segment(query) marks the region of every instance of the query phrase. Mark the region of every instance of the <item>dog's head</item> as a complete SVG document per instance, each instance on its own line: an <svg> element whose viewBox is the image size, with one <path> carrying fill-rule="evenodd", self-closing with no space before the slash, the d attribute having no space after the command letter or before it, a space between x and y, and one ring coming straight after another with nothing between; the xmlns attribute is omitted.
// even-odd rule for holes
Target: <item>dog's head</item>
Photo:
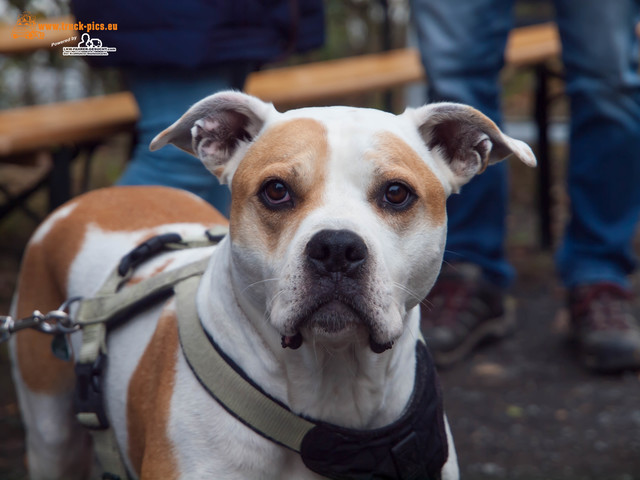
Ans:
<svg viewBox="0 0 640 480"><path fill-rule="evenodd" d="M283 346L297 347L304 337L331 344L366 340L377 353L391 346L404 330L408 312L426 296L439 272L446 236L446 197L488 166L512 154L530 166L536 161L528 145L504 135L486 116L468 106L449 103L432 104L396 115L374 110L343 107L309 108L279 113L269 104L242 93L224 92L203 99L151 142L152 150L171 143L199 157L209 170L232 189L230 227L234 281L237 294L260 311L283 340Z"/></svg>

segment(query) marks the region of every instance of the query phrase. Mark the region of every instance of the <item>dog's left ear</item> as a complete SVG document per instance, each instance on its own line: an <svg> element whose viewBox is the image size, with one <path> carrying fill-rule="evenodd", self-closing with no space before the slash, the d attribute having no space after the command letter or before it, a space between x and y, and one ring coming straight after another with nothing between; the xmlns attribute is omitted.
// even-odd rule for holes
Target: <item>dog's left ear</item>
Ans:
<svg viewBox="0 0 640 480"><path fill-rule="evenodd" d="M185 151L198 157L211 172L219 178L222 183L226 183L235 170L240 156L236 156L242 145L247 145L261 130L269 116L277 112L272 104L268 104L255 97L237 92L229 91L215 94L205 98L194 105L177 121L154 138L150 145L150 150L155 151L170 143Z"/></svg>
<svg viewBox="0 0 640 480"><path fill-rule="evenodd" d="M470 106L453 103L433 103L414 110L409 110L404 114L412 116L417 125L418 131L429 150L443 161L451 174L451 191L456 192L475 175L483 172L488 165L499 162L512 154L526 164L532 167L536 165L536 159L530 147L523 142L507 136L486 116Z"/></svg>

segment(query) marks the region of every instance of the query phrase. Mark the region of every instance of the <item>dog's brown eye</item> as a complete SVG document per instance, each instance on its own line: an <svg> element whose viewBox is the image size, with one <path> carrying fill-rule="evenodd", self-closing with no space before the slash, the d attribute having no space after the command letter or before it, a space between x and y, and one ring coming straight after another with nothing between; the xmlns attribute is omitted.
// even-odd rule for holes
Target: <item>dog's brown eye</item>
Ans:
<svg viewBox="0 0 640 480"><path fill-rule="evenodd" d="M400 183L391 183L386 189L384 195L384 201L391 205L395 207L401 207L406 205L409 201L411 197L411 193L409 189L404 185Z"/></svg>
<svg viewBox="0 0 640 480"><path fill-rule="evenodd" d="M292 198L288 188L285 183L279 180L271 180L266 182L262 188L262 197L264 202L269 206L279 207L291 202Z"/></svg>

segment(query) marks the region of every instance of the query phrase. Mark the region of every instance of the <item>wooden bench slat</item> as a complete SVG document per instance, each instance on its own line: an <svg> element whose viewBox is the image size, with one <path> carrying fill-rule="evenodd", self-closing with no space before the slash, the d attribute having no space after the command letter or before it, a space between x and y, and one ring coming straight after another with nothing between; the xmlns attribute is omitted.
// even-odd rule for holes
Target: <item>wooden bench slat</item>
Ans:
<svg viewBox="0 0 640 480"><path fill-rule="evenodd" d="M139 115L137 105L132 93L124 92L74 101L21 108L0 112L0 155L11 155L36 151L66 144L74 144L101 139L118 132L131 128L135 123Z"/></svg>
<svg viewBox="0 0 640 480"><path fill-rule="evenodd" d="M398 49L390 51L262 71L252 73L247 80L246 91L281 108L307 104L327 103L348 95L382 90L424 80L425 76L417 49ZM0 155L6 156L46 149L65 144L80 143L99 139L129 128L134 124L139 114L134 98L130 93L120 93L76 101L16 109L0 112ZM505 55L507 63L519 66L532 65L557 57L561 51L556 24L549 23L515 29L510 34ZM19 44L35 50L37 39L12 39L10 34L11 26L0 27L0 53L9 42L14 52ZM61 17L47 21L70 23L74 21L72 17ZM61 32L49 31L45 37L47 49L53 39L50 34ZM65 39L71 32L65 31Z"/></svg>
<svg viewBox="0 0 640 480"><path fill-rule="evenodd" d="M352 94L385 89L421 80L424 76L417 51L409 49L400 49L382 53L365 55L302 65L255 72L249 76L245 90L249 93L277 105L312 103Z"/></svg>
<svg viewBox="0 0 640 480"><path fill-rule="evenodd" d="M381 53L362 55L340 59L261 71L252 73L248 78L245 90L249 93L280 107L310 103L316 103L358 93L377 91L425 80L426 76L421 63L419 53L416 49L404 48ZM552 22L533 26L514 29L510 34L505 53L506 64L522 67L537 64L559 56L561 49L557 27Z"/></svg>
<svg viewBox="0 0 640 480"><path fill-rule="evenodd" d="M511 31L507 43L505 51L505 64L521 67L535 65L553 58L559 57L561 53L561 43L557 27L555 23L547 23L518 28Z"/></svg>

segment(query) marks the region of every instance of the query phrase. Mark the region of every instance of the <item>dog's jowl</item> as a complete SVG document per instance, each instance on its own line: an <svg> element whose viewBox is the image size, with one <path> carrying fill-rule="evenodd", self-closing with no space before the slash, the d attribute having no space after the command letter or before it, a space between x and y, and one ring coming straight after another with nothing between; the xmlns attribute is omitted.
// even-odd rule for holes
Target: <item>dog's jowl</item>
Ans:
<svg viewBox="0 0 640 480"><path fill-rule="evenodd" d="M419 303L432 287L441 266L446 233L446 199L475 175L511 154L532 167L536 162L528 146L503 134L487 117L467 106L448 103L432 104L396 115L374 110L342 107L308 108L281 113L256 98L234 92L223 92L201 100L151 142L152 151L170 143L199 157L210 172L231 188L232 204L227 235L216 239L209 229L228 223L215 209L188 193L161 187L114 187L79 196L53 213L33 235L24 259L12 314L22 318L34 310L53 310L70 297L82 297L71 310L83 327L71 335L72 361L57 360L51 353L51 336L28 330L13 336L11 344L15 380L27 433L28 463L32 478L81 479L108 473L113 478L174 479L316 479L458 479L457 459L432 363L419 331Z"/></svg>

